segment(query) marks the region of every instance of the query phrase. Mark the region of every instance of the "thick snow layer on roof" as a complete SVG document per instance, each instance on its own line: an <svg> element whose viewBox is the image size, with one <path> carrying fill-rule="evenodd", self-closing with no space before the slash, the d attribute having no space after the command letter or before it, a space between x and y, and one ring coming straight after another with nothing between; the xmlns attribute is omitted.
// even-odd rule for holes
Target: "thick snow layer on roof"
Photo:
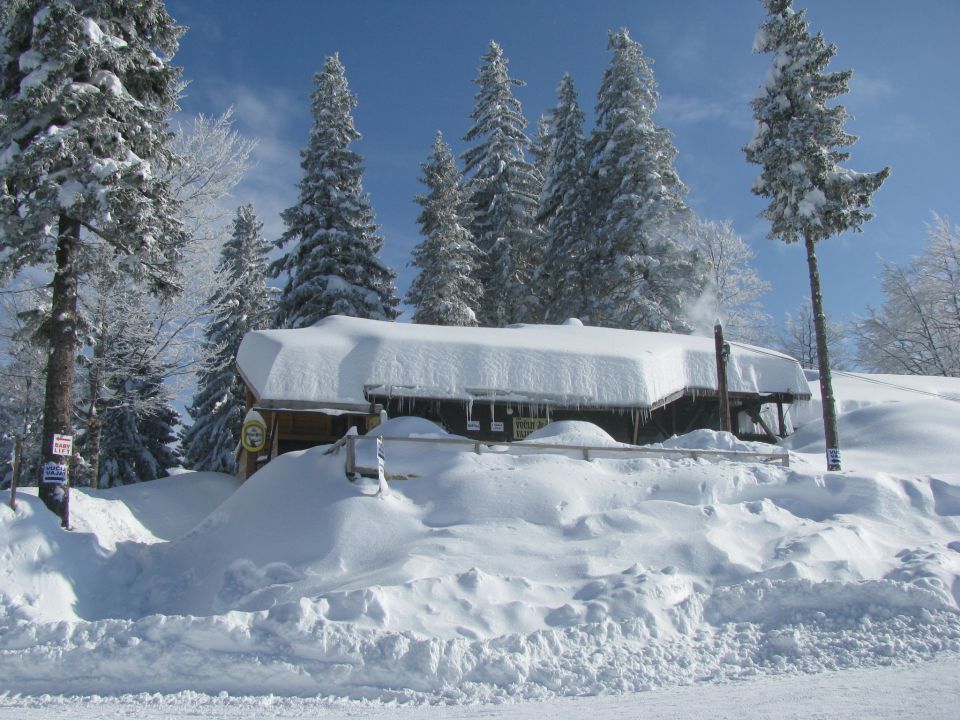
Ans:
<svg viewBox="0 0 960 720"><path fill-rule="evenodd" d="M466 328L405 324L332 316L307 329L252 331L244 338L237 357L240 369L260 402L365 403L369 395L471 400L490 398L567 406L652 407L680 391L715 390L717 383L713 338L623 330L576 325L518 325L505 328ZM798 363L786 355L735 344L728 365L728 380L730 392L809 394L809 387Z"/></svg>

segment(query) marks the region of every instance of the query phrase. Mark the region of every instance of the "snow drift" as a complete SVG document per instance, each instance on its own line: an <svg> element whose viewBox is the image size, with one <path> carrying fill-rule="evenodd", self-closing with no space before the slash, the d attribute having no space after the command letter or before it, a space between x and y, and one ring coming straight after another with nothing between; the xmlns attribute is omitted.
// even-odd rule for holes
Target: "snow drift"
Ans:
<svg viewBox="0 0 960 720"><path fill-rule="evenodd" d="M454 702L623 691L749 675L906 662L960 649L960 475L949 466L958 437L956 402L901 393L900 402L860 407L841 416L849 435L844 449L855 459L843 473L825 473L814 429L798 432L790 468L702 460L582 459L547 450L473 452L456 446L386 443L389 493L378 496L375 481L347 481L341 454L321 448L285 455L259 472L210 511L182 518L180 536L164 541L148 529L150 510L188 488L192 475L174 477L169 484L77 493L78 532L64 533L33 495L22 495L18 512L0 507L0 670L9 688L19 692L118 693L193 690ZM884 412L935 434L908 470L887 466L887 458L909 454L916 437L879 432ZM540 430L536 442L611 442L594 426L568 422ZM399 418L378 429L387 437L445 437L442 429L423 420ZM668 441L670 446L747 450L727 434L702 431ZM156 503L122 503L123 495L156 491Z"/></svg>

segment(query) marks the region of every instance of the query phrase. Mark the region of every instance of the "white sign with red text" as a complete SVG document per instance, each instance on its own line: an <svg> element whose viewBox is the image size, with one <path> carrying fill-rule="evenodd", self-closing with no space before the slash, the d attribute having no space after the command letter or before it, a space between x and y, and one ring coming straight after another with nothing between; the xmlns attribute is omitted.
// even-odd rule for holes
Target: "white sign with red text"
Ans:
<svg viewBox="0 0 960 720"><path fill-rule="evenodd" d="M53 434L52 454L60 456L68 456L72 455L73 436L69 435Z"/></svg>

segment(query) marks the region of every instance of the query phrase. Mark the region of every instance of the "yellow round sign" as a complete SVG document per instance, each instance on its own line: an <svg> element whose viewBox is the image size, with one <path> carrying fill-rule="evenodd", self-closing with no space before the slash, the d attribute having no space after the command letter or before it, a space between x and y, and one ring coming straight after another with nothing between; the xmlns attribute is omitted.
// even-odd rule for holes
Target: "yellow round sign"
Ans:
<svg viewBox="0 0 960 720"><path fill-rule="evenodd" d="M266 447L267 439L267 429L265 424L260 420L256 418L251 418L244 422L241 429L241 443L244 449L251 453L258 453Z"/></svg>

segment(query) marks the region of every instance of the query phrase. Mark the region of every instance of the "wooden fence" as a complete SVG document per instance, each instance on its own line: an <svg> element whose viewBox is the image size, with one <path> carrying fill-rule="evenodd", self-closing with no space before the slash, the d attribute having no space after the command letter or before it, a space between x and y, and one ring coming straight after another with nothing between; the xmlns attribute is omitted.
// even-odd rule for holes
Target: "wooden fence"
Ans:
<svg viewBox="0 0 960 720"><path fill-rule="evenodd" d="M471 448L473 452L480 454L486 449L505 446L507 454L517 450L538 452L544 454L563 454L576 453L586 461L597 459L619 459L625 457L637 457L711 459L739 462L759 462L789 467L789 455L785 452L766 453L762 452L679 448L656 448L644 446L630 446L612 447L550 444L523 441L518 443L481 441L457 438L429 438L383 437L384 443L416 443L440 446L459 446ZM332 453L345 445L347 449L345 469L348 476L356 474L377 476L377 468L357 465L356 442L375 441L377 436L371 435L346 435L327 451Z"/></svg>

